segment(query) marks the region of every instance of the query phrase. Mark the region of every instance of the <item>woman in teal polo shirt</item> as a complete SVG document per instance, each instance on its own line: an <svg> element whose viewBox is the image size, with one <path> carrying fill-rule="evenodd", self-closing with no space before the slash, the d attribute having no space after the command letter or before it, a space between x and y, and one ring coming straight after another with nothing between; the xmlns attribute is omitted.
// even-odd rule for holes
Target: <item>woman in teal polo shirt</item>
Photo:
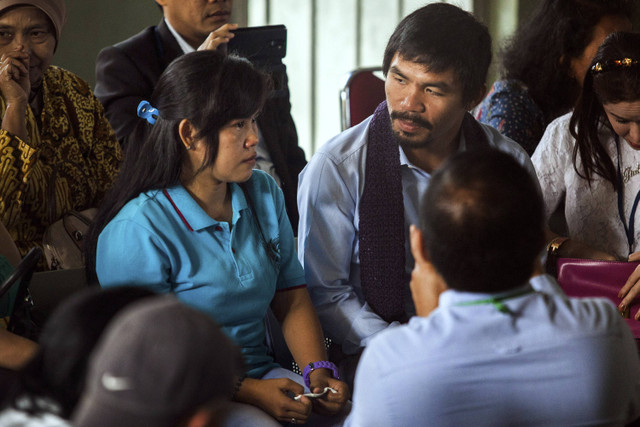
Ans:
<svg viewBox="0 0 640 427"><path fill-rule="evenodd" d="M246 60L209 51L183 55L171 64L160 78L151 100L140 104L138 114L145 122L136 129L135 144L128 144L122 169L114 187L103 203L87 241L88 275L97 277L102 287L130 284L144 286L158 292L173 292L184 302L209 314L242 349L247 368L246 377L239 379L234 397L235 401L256 406L281 422L306 423L313 408L322 413L339 414L348 400L348 387L334 376L327 359L321 328L306 289L303 271L295 255L293 233L285 210L282 192L267 174L254 170L258 140L256 118L268 92L268 79ZM266 354L264 318L269 305L281 323L285 339L297 363L307 367L304 379L310 390L319 392L328 386L338 391L312 401L305 397L295 400L290 397L304 393L303 378L281 368Z"/></svg>

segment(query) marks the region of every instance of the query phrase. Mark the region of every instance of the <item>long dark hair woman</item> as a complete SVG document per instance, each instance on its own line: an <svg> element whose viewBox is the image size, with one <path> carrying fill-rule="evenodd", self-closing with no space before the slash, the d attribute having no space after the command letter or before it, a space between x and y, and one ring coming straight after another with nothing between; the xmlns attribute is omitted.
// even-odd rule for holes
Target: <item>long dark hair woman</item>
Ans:
<svg viewBox="0 0 640 427"><path fill-rule="evenodd" d="M559 256L596 259L640 260L640 227L636 224L638 201L640 197L640 34L620 32L608 36L598 50L586 76L581 96L573 113L559 117L550 124L532 158L542 189L548 217L556 209L562 199L566 198L564 212L570 238L557 236L550 242ZM640 269L637 269L620 291L620 310L624 312L631 302L640 292Z"/></svg>
<svg viewBox="0 0 640 427"><path fill-rule="evenodd" d="M273 179L263 172L254 170L258 137L255 122L269 89L268 79L245 59L213 52L195 52L176 59L162 75L149 103L142 103L138 111L145 123L139 130L137 143L128 145L124 163L113 190L106 198L88 241L87 254L90 275L96 274L101 286L108 287L131 283L161 292L171 292L184 302L209 314L242 350L247 368L246 378L239 381L234 397L237 411L256 411L250 405L263 409L258 418L296 423L306 423L313 408L323 413L336 414L343 410L348 398L348 387L336 378L327 359L321 328L306 289L303 270L295 255L293 232L285 211L283 195ZM266 352L264 319L269 306L281 323L286 342L299 366L325 367L330 369L305 369L305 379L278 366ZM322 392L327 386L336 390L312 402L307 398L291 399L307 390Z"/></svg>
<svg viewBox="0 0 640 427"><path fill-rule="evenodd" d="M480 105L476 113L478 120L491 125L507 136L519 143L531 155L534 151L548 124L557 117L570 111L577 100L589 65L598 47L607 35L615 31L631 31L630 18L633 4L631 0L542 0L529 18L509 41L502 54L501 80L495 82L489 93Z"/></svg>

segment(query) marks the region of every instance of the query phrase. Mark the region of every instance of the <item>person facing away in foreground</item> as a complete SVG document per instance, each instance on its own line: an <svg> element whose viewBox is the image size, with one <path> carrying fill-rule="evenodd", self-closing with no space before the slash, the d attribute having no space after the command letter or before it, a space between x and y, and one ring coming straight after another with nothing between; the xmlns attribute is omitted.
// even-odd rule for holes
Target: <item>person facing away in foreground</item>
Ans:
<svg viewBox="0 0 640 427"><path fill-rule="evenodd" d="M282 421L300 425L308 420L313 410L334 417L314 416L318 423L340 417L349 397L349 390L328 362L321 327L305 286L304 273L295 255L294 236L285 210L282 192L267 173L255 170L257 135L256 118L269 91L269 79L245 59L212 51L199 51L180 56L163 72L149 104L144 102L139 109L142 123L138 142L128 145L120 175L98 214L85 243L88 278L98 278L101 286L108 287L133 284L165 293L175 293L180 300L209 314L241 349L247 366L246 377L238 384L234 399L237 411L258 412L258 417L250 423ZM265 316L269 307L280 322L286 343L298 365L304 368L304 378L279 366L268 353L265 343ZM291 396L327 388L336 390L312 401L306 397L295 401ZM89 267L92 260L96 269Z"/></svg>
<svg viewBox="0 0 640 427"><path fill-rule="evenodd" d="M198 50L215 50L226 52L227 43L233 37L238 25L230 22L233 0L155 0L162 11L163 17L158 25L149 27L128 39L115 45L104 48L99 54L96 61L96 95L103 104L108 118L122 144L126 145L137 123L135 112L139 102L150 98L161 74L174 59L184 54ZM258 118L259 140L256 150L258 155L255 168L267 171L276 181L283 191L287 210L292 225L296 230L298 218L296 199L298 175L306 163L304 151L299 147L297 131L291 113L287 75L283 65L282 70L272 75L273 79L278 85L266 101Z"/></svg>
<svg viewBox="0 0 640 427"><path fill-rule="evenodd" d="M418 222L418 203L428 186L432 174L452 154L478 145L495 147L512 155L535 176L535 172L528 156L521 147L492 128L478 123L467 112L484 96L486 75L491 58L491 41L487 29L470 14L455 6L444 3L433 3L417 10L402 20L390 38L384 54L383 70L386 76L386 99L371 117L331 139L316 153L300 176L298 204L301 217L298 238L299 259L303 264L310 293L326 333L348 357L336 356L347 374L353 373L358 355L374 335L392 325L407 321L415 312L408 288L413 262L408 243L408 226Z"/></svg>
<svg viewBox="0 0 640 427"><path fill-rule="evenodd" d="M18 373L17 382L7 394L6 400L1 403L0 425L40 425L45 426L66 425L82 394L90 356L107 326L119 311L131 304L154 295L152 291L137 287L125 286L107 290L93 287L74 294L56 309L46 323L40 336L38 348L34 356Z"/></svg>
<svg viewBox="0 0 640 427"><path fill-rule="evenodd" d="M620 32L611 34L598 49L586 78L582 93L574 112L560 117L550 124L532 158L543 190L547 219L563 200L565 200L564 214L568 228L568 235L554 237L556 256L577 258L640 261L640 227L636 227L637 203L640 192L640 87L640 34ZM620 300L619 309L623 314L640 292L640 267L631 275L618 294Z"/></svg>
<svg viewBox="0 0 640 427"><path fill-rule="evenodd" d="M632 26L630 18L633 11L633 0L544 0L538 2L538 6L527 21L519 28L502 53L502 64L501 79L494 83L489 93L474 112L478 120L494 127L502 133L522 145L528 153L532 156L548 124L557 117L570 111L576 103L588 68L598 48L606 36L615 31L630 31Z"/></svg>
<svg viewBox="0 0 640 427"><path fill-rule="evenodd" d="M153 297L129 307L117 316L109 326L91 358L84 393L73 416L73 425L80 427L207 427L223 425L224 410L229 402L241 363L239 351L207 315L184 304L171 294Z"/></svg>
<svg viewBox="0 0 640 427"><path fill-rule="evenodd" d="M566 297L551 276L541 275L529 280L535 268L539 268L539 254L544 244L543 205L536 182L513 158L496 150L481 150L456 154L434 176L420 206L420 228L411 226L411 248L416 261L411 280L411 290L417 313L408 324L387 330L374 338L364 351L356 377L353 411L345 424L351 426L389 425L398 426L435 425L477 426L526 425L623 425L640 417L640 363L632 334L613 304L603 299L576 299Z"/></svg>

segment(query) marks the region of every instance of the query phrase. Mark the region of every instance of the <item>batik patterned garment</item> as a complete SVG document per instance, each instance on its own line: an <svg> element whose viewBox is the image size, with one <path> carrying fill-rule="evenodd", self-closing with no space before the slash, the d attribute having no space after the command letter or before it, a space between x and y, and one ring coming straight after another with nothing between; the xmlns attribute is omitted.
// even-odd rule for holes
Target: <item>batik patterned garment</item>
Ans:
<svg viewBox="0 0 640 427"><path fill-rule="evenodd" d="M121 150L114 133L104 115L103 107L93 94L88 84L76 75L52 65L45 73L43 81L43 111L37 118L29 106L26 114L28 142L0 128L0 219L9 231L23 256L34 246L41 246L43 235L47 227L71 210L81 210L97 206L114 179L122 156ZM0 111L3 117L6 109L5 99L0 96Z"/></svg>

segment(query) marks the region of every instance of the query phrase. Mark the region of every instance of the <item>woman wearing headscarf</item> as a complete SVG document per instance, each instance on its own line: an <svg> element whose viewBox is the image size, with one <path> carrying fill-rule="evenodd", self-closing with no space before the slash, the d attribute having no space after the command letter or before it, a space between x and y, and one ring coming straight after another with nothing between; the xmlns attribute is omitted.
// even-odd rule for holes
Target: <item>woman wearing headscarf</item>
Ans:
<svg viewBox="0 0 640 427"><path fill-rule="evenodd" d="M0 130L0 219L11 235L23 256L30 248L40 245L46 228L71 210L83 210L97 205L111 184L122 156L119 146L102 108L87 83L72 73L50 64L65 21L66 9L64 0L0 0L0 115L2 119Z"/></svg>

